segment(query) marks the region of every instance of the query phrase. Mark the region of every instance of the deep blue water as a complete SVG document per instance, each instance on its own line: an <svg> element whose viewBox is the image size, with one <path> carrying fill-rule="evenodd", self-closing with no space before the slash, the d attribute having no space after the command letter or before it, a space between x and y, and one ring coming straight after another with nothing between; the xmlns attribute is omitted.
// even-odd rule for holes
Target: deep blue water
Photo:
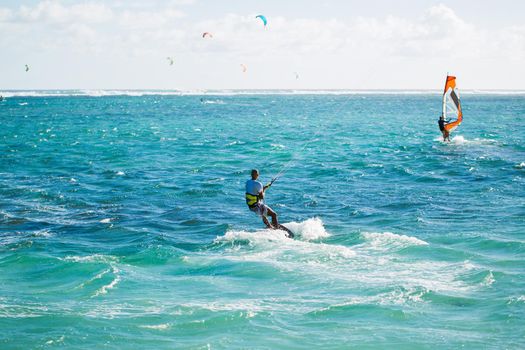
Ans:
<svg viewBox="0 0 525 350"><path fill-rule="evenodd" d="M168 95L118 96L25 96L20 92L0 103L0 349L54 348L267 349L439 349L519 349L525 346L525 95L463 94L464 121L448 143L441 142L437 122L441 105L439 94L324 94L300 95L286 94L178 96ZM286 239L282 231L268 231L244 203L244 185L252 168L258 168L265 183L284 168L284 173L267 192L267 202L297 235L295 240Z"/></svg>

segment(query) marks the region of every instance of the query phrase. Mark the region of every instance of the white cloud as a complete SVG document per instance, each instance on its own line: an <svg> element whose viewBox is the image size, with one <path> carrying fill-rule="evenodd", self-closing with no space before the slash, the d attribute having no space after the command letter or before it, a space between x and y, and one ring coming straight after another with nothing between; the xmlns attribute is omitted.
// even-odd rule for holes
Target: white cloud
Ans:
<svg viewBox="0 0 525 350"><path fill-rule="evenodd" d="M501 53L510 60L523 63L525 59L525 26L512 26L501 31L496 34L489 44L495 54L496 57L498 53Z"/></svg>
<svg viewBox="0 0 525 350"><path fill-rule="evenodd" d="M194 22L190 20L184 22L185 14L175 6L192 2L184 0L173 1L164 6L153 9L113 8L98 2L89 2L67 6L56 0L45 0L32 7L22 6L16 11L0 8L0 21L31 21L39 32L42 25L50 24L55 26L56 40L61 42L60 37L73 35L79 45L83 45L82 40L86 40L89 46L96 45L96 35L101 39L99 45L111 45L105 49L115 52L119 49L126 51L131 45L135 52L140 52L143 45L149 53L155 45L161 52L165 46L176 47L179 52L223 53L249 56L315 54L333 55L338 54L354 57L434 57L438 55L466 59L483 56L505 55L516 59L523 58L523 28L508 28L497 31L485 31L465 22L450 8L441 4L430 8L420 18L412 19L390 16L382 18L359 17L347 23L336 19L323 20L313 19L290 19L282 17L271 17L267 28L263 27L260 22L255 20L255 14L245 15L229 14L221 18ZM214 34L213 40L200 40L200 34L207 30ZM512 45L501 45L502 37L504 42L512 42ZM104 47L100 47L95 51L104 51ZM61 32L56 27L66 29Z"/></svg>
<svg viewBox="0 0 525 350"><path fill-rule="evenodd" d="M137 12L129 11L125 11L118 16L118 24L130 28L151 28L160 30L174 25L173 19L183 18L186 14L173 8L166 8L161 11L154 12L152 11L143 11Z"/></svg>
<svg viewBox="0 0 525 350"><path fill-rule="evenodd" d="M34 7L25 6L21 6L16 16L17 20L26 21L56 23L76 22L97 23L110 21L113 17L113 11L107 6L100 3L85 3L68 6L64 6L60 1L52 0L46 0L39 3Z"/></svg>
<svg viewBox="0 0 525 350"><path fill-rule="evenodd" d="M407 18L399 16L369 17L353 17L344 21L340 19L290 18L279 16L270 16L267 28L255 18L256 13L243 15L232 13L201 20L188 15L179 8L194 2L190 0L177 0L159 3L115 2L94 1L75 4L67 4L58 0L44 0L33 6L22 6L16 9L0 8L0 24L5 34L0 39L1 52L9 52L13 44L13 36L29 50L41 49L51 56L54 51L80 53L91 59L103 56L105 60L117 60L146 57L150 60L156 57L165 59L166 55L187 56L187 71L196 66L203 75L212 74L222 81L228 72L209 72L205 69L217 69L221 66L197 66L213 57L213 62L228 63L238 69L239 63L248 63L250 74L256 75L254 65L271 66L280 79L279 67L283 65L299 65L303 71L309 70L313 76L322 78L330 73L337 78L338 71L359 71L359 65L368 62L372 66L396 64L385 69L395 75L394 69L411 69L419 64L421 70L432 61L440 67L471 68L478 61L495 61L499 66L509 62L525 61L525 27L520 25L503 28L480 28L462 19L453 9L442 4L430 7L418 17ZM214 33L213 39L202 39L201 34L206 31ZM269 67L265 75L271 73ZM183 59L176 62L183 64Z"/></svg>
<svg viewBox="0 0 525 350"><path fill-rule="evenodd" d="M11 19L12 15L12 11L6 8L0 8L0 23L3 22L9 21Z"/></svg>

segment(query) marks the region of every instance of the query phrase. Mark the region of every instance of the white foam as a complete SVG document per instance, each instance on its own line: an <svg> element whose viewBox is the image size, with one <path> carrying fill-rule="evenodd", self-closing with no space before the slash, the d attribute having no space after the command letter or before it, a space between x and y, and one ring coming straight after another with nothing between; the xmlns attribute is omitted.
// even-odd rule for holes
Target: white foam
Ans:
<svg viewBox="0 0 525 350"><path fill-rule="evenodd" d="M476 138L471 140L465 139L465 137L461 135L456 135L458 136L454 136L451 140L451 144L460 145L486 145L495 144L497 141L493 139Z"/></svg>
<svg viewBox="0 0 525 350"><path fill-rule="evenodd" d="M111 269L107 269L99 273L87 281L80 284L79 286L75 287L75 289L81 289L90 284L96 280L100 279L107 274L111 272Z"/></svg>
<svg viewBox="0 0 525 350"><path fill-rule="evenodd" d="M269 309L266 306L264 301L259 300L255 299L241 299L237 298L234 302L228 300L206 301L200 302L194 301L186 302L180 305L181 306L188 309L193 309L197 308L204 309L214 312L229 311L236 311L240 312L241 316L245 316L246 318L250 318L254 317L258 313Z"/></svg>
<svg viewBox="0 0 525 350"><path fill-rule="evenodd" d="M286 232L281 230L276 230L264 229L253 232L245 231L230 231L226 232L223 236L219 236L215 239L215 243L222 242L247 241L255 244L259 243L275 241L281 241L285 242L290 239L286 237Z"/></svg>
<svg viewBox="0 0 525 350"><path fill-rule="evenodd" d="M237 139L237 141L233 141L227 144L226 146L242 145L246 143L242 141L238 141Z"/></svg>
<svg viewBox="0 0 525 350"><path fill-rule="evenodd" d="M487 286L491 286L495 281L494 275L493 275L492 271L489 271L489 272L485 278L484 279L482 283L482 285Z"/></svg>
<svg viewBox="0 0 525 350"><path fill-rule="evenodd" d="M63 334L61 337L55 340L49 340L45 343L48 345L51 345L55 343L62 343L64 341L65 337Z"/></svg>
<svg viewBox="0 0 525 350"><path fill-rule="evenodd" d="M317 311L327 311L334 308L355 305L366 304L389 305L403 305L409 302L416 303L420 303L424 302L422 297L427 291L426 289L416 288L411 288L407 290L401 289L397 289L390 292L382 293L376 295L364 296L358 296L352 297L344 302L324 307Z"/></svg>
<svg viewBox="0 0 525 350"><path fill-rule="evenodd" d="M487 145L496 144L498 140L481 138L477 138L470 140L466 139L464 136L460 135L455 135L457 136L452 137L450 141L451 142L445 141L444 142L442 137L438 137L434 138L434 141L440 142L445 144L456 145Z"/></svg>
<svg viewBox="0 0 525 350"><path fill-rule="evenodd" d="M458 136L454 136L451 140L451 143L458 145L464 144L468 142L463 136L459 135Z"/></svg>
<svg viewBox="0 0 525 350"><path fill-rule="evenodd" d="M98 90L93 89L89 90L12 90L0 91L0 94L6 98L11 97L42 97L65 96L87 96L94 97L117 96L133 96L137 97L146 96L204 96L208 95L224 96L247 95L442 95L442 90L427 90L423 89L403 90L331 90L327 89L307 90L209 90L104 90L106 89ZM463 89L461 94L512 95L525 95L525 91L521 90L511 90L507 91L497 90L467 90ZM207 100L202 103L215 103L219 104L224 103L220 100Z"/></svg>
<svg viewBox="0 0 525 350"><path fill-rule="evenodd" d="M166 330L172 327L170 323L164 323L166 324L150 325L142 325L138 327L149 329L162 330Z"/></svg>
<svg viewBox="0 0 525 350"><path fill-rule="evenodd" d="M47 229L41 229L43 230L39 230L32 233L33 236L41 237L45 237L48 238L53 236L53 234Z"/></svg>
<svg viewBox="0 0 525 350"><path fill-rule="evenodd" d="M289 242L289 238L286 237L286 232L282 230L276 230L264 229L253 232L243 231L227 231L224 236L220 236L215 239L215 242L234 241L248 241L254 243L260 242L279 241ZM282 224L293 232L297 239L308 241L316 240L329 237L330 235L325 229L321 219L317 218L311 218L301 222L291 222Z"/></svg>
<svg viewBox="0 0 525 350"><path fill-rule="evenodd" d="M111 222L111 218L105 218L99 221L101 223L109 223Z"/></svg>
<svg viewBox="0 0 525 350"><path fill-rule="evenodd" d="M453 263L437 260L418 254L418 259L413 256L406 257L398 252L407 247L425 246L429 243L415 237L387 232L372 232L359 234L363 242L350 246L309 241L307 230L302 229L303 238L297 231L297 239L287 239L283 231L261 230L253 232L241 231L229 231L223 236L217 237L216 242L223 244L229 242L213 254L200 255L194 259L191 255L185 263L190 264L213 264L227 260L240 263L249 262L271 268L284 276L293 275L297 278L312 281L318 286L330 286L334 288L346 288L350 286L359 290L393 288L394 291L381 294L370 300L348 300L348 295L338 300L317 300L317 303L332 305L339 302L370 302L390 304L401 304L411 302L423 302L422 295L428 291L460 294L484 287L479 284L469 284L462 278L470 269L479 270L477 266L469 266L468 262ZM318 310L322 305L304 306L306 312ZM291 229L300 231L299 227L306 223L297 223L296 227L287 223ZM270 311L274 302L261 305L265 310ZM249 309L258 312L252 305ZM244 240L247 244L237 244ZM318 232L314 237L320 237ZM307 228L315 225L309 224Z"/></svg>
<svg viewBox="0 0 525 350"><path fill-rule="evenodd" d="M521 163L516 165L515 168L520 169L524 169L525 167L525 162L521 162Z"/></svg>
<svg viewBox="0 0 525 350"><path fill-rule="evenodd" d="M126 173L122 171L119 171L115 173L117 174L115 175L120 176L124 176L125 174Z"/></svg>
<svg viewBox="0 0 525 350"><path fill-rule="evenodd" d="M382 233L362 233L361 237L369 243L372 247L377 248L400 248L417 245L428 245L428 243L415 237L408 236L404 235L400 235L389 232L384 232Z"/></svg>
<svg viewBox="0 0 525 350"><path fill-rule="evenodd" d="M297 235L301 237L302 239L307 241L316 240L329 237L330 235L325 229L322 220L318 218L311 218L301 222L292 222L284 224L284 225Z"/></svg>
<svg viewBox="0 0 525 350"><path fill-rule="evenodd" d="M510 297L507 302L507 304L521 303L525 303L525 295L522 295L518 297Z"/></svg>
<svg viewBox="0 0 525 350"><path fill-rule="evenodd" d="M474 265L471 261L467 260L464 260L462 264L462 268L468 271L476 269L476 265Z"/></svg>
<svg viewBox="0 0 525 350"><path fill-rule="evenodd" d="M112 272L115 276L115 278L108 284L103 286L98 290L95 293L92 297L96 297L100 295L107 294L108 290L112 289L120 282L121 278L119 274L118 275L119 271L115 266L111 265Z"/></svg>
<svg viewBox="0 0 525 350"><path fill-rule="evenodd" d="M63 258L58 258L61 260L65 261L69 261L85 263L106 263L117 262L118 258L114 256L98 254L93 254L95 255L81 256L67 256Z"/></svg>

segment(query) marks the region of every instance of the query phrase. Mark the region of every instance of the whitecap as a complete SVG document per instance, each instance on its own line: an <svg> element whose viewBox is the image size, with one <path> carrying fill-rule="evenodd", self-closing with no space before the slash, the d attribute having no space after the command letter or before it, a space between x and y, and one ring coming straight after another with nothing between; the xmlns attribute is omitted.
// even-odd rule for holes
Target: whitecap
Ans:
<svg viewBox="0 0 525 350"><path fill-rule="evenodd" d="M49 345L56 343L62 343L64 341L65 337L63 334L62 336L55 340L51 340L53 339L47 341L46 344Z"/></svg>
<svg viewBox="0 0 525 350"><path fill-rule="evenodd" d="M341 303L336 304L321 308L321 309L315 311L328 311L334 308L345 307L345 306L369 304L384 305L404 305L410 302L415 303L423 303L424 301L422 298L424 294L428 292L428 290L424 288L418 288L412 287L408 289L396 289L389 292L377 294L378 295L362 296L355 296Z"/></svg>
<svg viewBox="0 0 525 350"><path fill-rule="evenodd" d="M255 243L277 241L281 241L285 242L290 239L286 237L286 231L279 230L275 230L265 229L264 230L254 231L256 232L242 231L230 231L226 232L223 236L217 236L214 243L225 242L245 241Z"/></svg>
<svg viewBox="0 0 525 350"><path fill-rule="evenodd" d="M329 237L330 235L326 230L321 219L317 218L311 218L301 222L292 222L284 224L284 225L297 235L301 237L302 239L307 241L316 240Z"/></svg>
<svg viewBox="0 0 525 350"><path fill-rule="evenodd" d="M227 254L229 259L237 261L245 261L264 262L281 266L287 269L296 264L302 264L301 268L323 264L329 261L339 261L354 257L355 253L353 249L345 246L311 242L310 241L326 237L329 237L329 233L325 230L320 219L316 218L312 218L302 222L297 223L293 222L284 224L296 235L295 239L288 238L285 231L279 230L262 229L254 232L244 231L229 231L215 239L215 243L223 243L227 242L233 244ZM235 243L246 242L250 247L257 248L249 252L240 253L242 246ZM294 251L295 260L292 264L288 260L292 257L287 254Z"/></svg>
<svg viewBox="0 0 525 350"><path fill-rule="evenodd" d="M163 330L169 329L171 326L171 324L169 323L164 323L166 324L150 325L140 325L139 327L148 329Z"/></svg>
<svg viewBox="0 0 525 350"><path fill-rule="evenodd" d="M205 100L201 103L206 104L218 104L222 105L226 103L222 100Z"/></svg>
<svg viewBox="0 0 525 350"><path fill-rule="evenodd" d="M525 303L525 295L522 295L518 297L510 297L507 302L507 304L521 303Z"/></svg>
<svg viewBox="0 0 525 350"><path fill-rule="evenodd" d="M31 233L31 236L36 237L43 237L48 238L53 236L53 234L49 231L51 230L45 229L40 229L42 230L38 230Z"/></svg>
<svg viewBox="0 0 525 350"><path fill-rule="evenodd" d="M95 281L102 278L103 277L107 274L111 272L111 269L107 269L99 273L93 277L74 288L77 289L81 289Z"/></svg>
<svg viewBox="0 0 525 350"><path fill-rule="evenodd" d="M492 271L489 271L489 272L485 278L483 280L482 285L487 286L491 286L495 281L494 275L493 275Z"/></svg>
<svg viewBox="0 0 525 350"><path fill-rule="evenodd" d="M104 263L117 262L118 260L119 259L115 256L98 254L92 254L94 255L82 256L67 256L63 258L58 258L61 260L65 261L80 262L85 263L83 262L94 263Z"/></svg>
<svg viewBox="0 0 525 350"><path fill-rule="evenodd" d="M370 244L373 248L399 248L417 245L428 245L428 243L415 237L408 236L404 235L400 235L393 233L389 232L377 233L371 232L373 233L362 233L361 237Z"/></svg>
<svg viewBox="0 0 525 350"><path fill-rule="evenodd" d="M100 295L107 294L108 290L112 289L120 282L121 278L119 274L118 275L119 271L115 266L111 266L112 271L111 271L115 276L115 278L108 284L103 286L95 292L95 294L91 297L96 297Z"/></svg>
<svg viewBox="0 0 525 350"><path fill-rule="evenodd" d="M253 232L245 231L228 231L222 236L216 238L215 242L228 241L244 241L257 242L280 241L288 242L291 240L287 236L285 231L281 230L276 230L264 229ZM316 240L329 237L330 235L324 228L322 220L318 218L311 218L301 222L291 222L282 224L295 234L297 238L307 241Z"/></svg>
<svg viewBox="0 0 525 350"><path fill-rule="evenodd" d="M493 139L483 138L475 138L471 140L466 139L465 137L461 135L457 135L451 139L451 143L453 144L460 145L488 145L495 144L497 141Z"/></svg>
<svg viewBox="0 0 525 350"><path fill-rule="evenodd" d="M241 141L235 140L237 141L233 141L227 144L226 146L242 145L246 143Z"/></svg>

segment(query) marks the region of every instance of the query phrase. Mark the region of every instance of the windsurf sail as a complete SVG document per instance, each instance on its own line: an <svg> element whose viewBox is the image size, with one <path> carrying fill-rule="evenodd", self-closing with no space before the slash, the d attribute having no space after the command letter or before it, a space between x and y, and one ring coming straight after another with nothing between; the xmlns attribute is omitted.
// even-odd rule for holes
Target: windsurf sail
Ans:
<svg viewBox="0 0 525 350"><path fill-rule="evenodd" d="M456 86L456 77L447 75L443 97L443 115L445 118L445 120L452 120L445 125L445 130L451 132L461 124L463 115L459 96L459 92Z"/></svg>

